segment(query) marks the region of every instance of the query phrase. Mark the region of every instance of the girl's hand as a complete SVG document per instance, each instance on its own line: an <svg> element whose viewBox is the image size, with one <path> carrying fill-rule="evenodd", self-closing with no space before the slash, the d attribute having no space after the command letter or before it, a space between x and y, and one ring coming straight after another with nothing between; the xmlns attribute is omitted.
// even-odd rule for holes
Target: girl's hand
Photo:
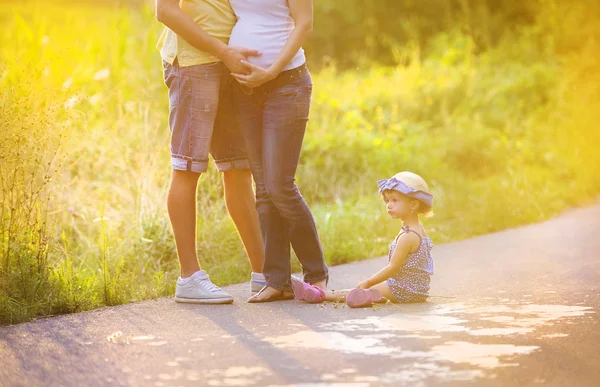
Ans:
<svg viewBox="0 0 600 387"><path fill-rule="evenodd" d="M232 73L231 75L242 85L250 88L254 88L258 87L271 80L275 78L277 74L273 74L270 70L254 65L242 59L241 63L247 67L251 72L248 74Z"/></svg>
<svg viewBox="0 0 600 387"><path fill-rule="evenodd" d="M360 282L357 286L357 288L364 289L369 289L371 286L368 280L367 280Z"/></svg>

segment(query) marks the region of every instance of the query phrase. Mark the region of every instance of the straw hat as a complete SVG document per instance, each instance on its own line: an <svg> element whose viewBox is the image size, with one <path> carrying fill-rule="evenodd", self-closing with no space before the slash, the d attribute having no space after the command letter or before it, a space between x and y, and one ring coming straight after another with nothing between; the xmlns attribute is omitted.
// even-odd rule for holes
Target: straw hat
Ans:
<svg viewBox="0 0 600 387"><path fill-rule="evenodd" d="M429 212L433 207L433 195L429 192L428 185L422 177L412 172L405 171L398 173L391 178L378 181L379 193L380 194L387 190L394 190L420 201L426 206Z"/></svg>

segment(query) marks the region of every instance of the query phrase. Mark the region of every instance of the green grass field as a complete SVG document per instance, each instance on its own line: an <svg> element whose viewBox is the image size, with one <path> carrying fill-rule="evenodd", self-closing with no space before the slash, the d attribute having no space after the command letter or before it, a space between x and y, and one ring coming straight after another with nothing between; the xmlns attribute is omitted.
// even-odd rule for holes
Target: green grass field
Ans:
<svg viewBox="0 0 600 387"><path fill-rule="evenodd" d="M313 71L314 86L313 105L297 182L314 212L328 263L332 265L383 255L400 225L388 219L376 189L376 181L407 169L423 175L435 196L435 217L423 220L435 243L444 243L546 219L569 208L593 202L600 191L600 102L597 40L586 39L585 31L596 34L598 29L580 8L548 9L535 25L519 30L484 52L479 52L472 38L458 31L441 34L430 43L433 48L425 57L410 44L396 48L404 66L361 68L345 72L330 66ZM149 6L140 10L83 6L38 5L34 6L0 5L0 191L0 324L18 323L40 316L79 311L173 294L178 265L166 209L166 193L170 167L169 157L168 102L158 54L154 46L161 28ZM250 268L237 233L225 210L220 177L214 166L202 177L198 197L198 249L202 264L220 286L248 280Z"/></svg>

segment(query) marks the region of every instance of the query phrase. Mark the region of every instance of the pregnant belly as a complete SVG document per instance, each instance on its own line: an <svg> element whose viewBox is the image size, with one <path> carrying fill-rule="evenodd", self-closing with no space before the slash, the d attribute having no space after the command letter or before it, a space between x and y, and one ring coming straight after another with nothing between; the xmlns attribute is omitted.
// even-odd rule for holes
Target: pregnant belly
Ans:
<svg viewBox="0 0 600 387"><path fill-rule="evenodd" d="M263 54L259 56L252 56L248 58L249 62L260 67L267 68L273 64L281 51L292 31L287 30L247 28L239 23L234 28L231 34L229 42L229 46L243 47L257 50Z"/></svg>

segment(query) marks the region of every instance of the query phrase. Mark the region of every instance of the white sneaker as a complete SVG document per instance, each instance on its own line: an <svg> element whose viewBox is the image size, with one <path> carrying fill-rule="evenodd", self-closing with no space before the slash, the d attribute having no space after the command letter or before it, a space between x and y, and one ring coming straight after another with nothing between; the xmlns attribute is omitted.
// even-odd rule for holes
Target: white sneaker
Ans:
<svg viewBox="0 0 600 387"><path fill-rule="evenodd" d="M251 293L255 293L260 291L265 285L266 287L266 279L263 273L258 273L252 272L251 275Z"/></svg>
<svg viewBox="0 0 600 387"><path fill-rule="evenodd" d="M185 303L212 304L220 304L231 303L234 301L232 296L228 294L211 282L208 275L203 269L195 273L190 277L183 279L180 277L177 282L176 286L175 299L176 302Z"/></svg>

